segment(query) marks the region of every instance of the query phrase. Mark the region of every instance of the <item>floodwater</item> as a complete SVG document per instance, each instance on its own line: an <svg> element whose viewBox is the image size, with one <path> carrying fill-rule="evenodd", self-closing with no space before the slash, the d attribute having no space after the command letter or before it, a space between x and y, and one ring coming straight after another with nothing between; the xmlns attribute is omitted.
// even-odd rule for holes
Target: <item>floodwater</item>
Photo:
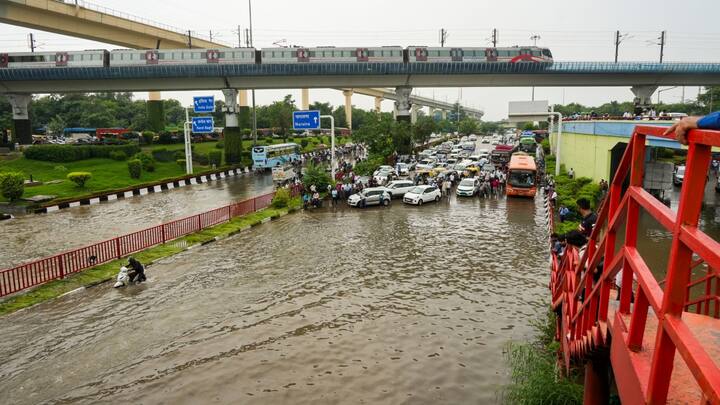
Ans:
<svg viewBox="0 0 720 405"><path fill-rule="evenodd" d="M53 255L69 249L83 246L153 226L186 216L196 214L244 199L270 192L273 188L271 176L250 174L231 177L206 183L178 188L172 190L92 205L70 208L46 214L20 216L16 219L0 222L0 232L3 236L3 240L0 244L0 268L6 268L29 261Z"/></svg>
<svg viewBox="0 0 720 405"><path fill-rule="evenodd" d="M541 199L467 199L413 207L395 201L389 208L328 208L292 214L222 241L176 255L148 268L149 282L117 291L106 284L0 318L0 390L4 404L59 403L153 403L184 404L211 403L284 404L368 403L374 404L497 403L508 378L503 352L508 340L523 340L534 334L529 322L547 309L549 269L548 236Z"/></svg>

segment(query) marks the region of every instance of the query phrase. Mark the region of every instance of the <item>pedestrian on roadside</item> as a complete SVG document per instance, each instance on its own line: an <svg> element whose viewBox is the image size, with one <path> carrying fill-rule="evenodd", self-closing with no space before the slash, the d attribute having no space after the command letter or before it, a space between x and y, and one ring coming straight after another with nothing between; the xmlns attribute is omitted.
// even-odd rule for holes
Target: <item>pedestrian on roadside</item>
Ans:
<svg viewBox="0 0 720 405"><path fill-rule="evenodd" d="M335 188L333 188L331 192L333 206L337 206L338 205L339 197L339 193L337 189Z"/></svg>
<svg viewBox="0 0 720 405"><path fill-rule="evenodd" d="M563 205L561 205L559 211L558 211L560 222L564 222L567 218L570 212L568 208Z"/></svg>
<svg viewBox="0 0 720 405"><path fill-rule="evenodd" d="M596 221L597 221L597 214L591 210L590 201L585 198L579 198L576 202L578 210L582 217L581 223L578 227L578 231L583 235L588 238L591 234Z"/></svg>
<svg viewBox="0 0 720 405"><path fill-rule="evenodd" d="M568 176L568 178L573 179L575 175L574 169L572 168L571 167L567 174Z"/></svg>
<svg viewBox="0 0 720 405"><path fill-rule="evenodd" d="M551 207L555 207L557 198L558 196L554 188L551 188L549 201L550 200Z"/></svg>

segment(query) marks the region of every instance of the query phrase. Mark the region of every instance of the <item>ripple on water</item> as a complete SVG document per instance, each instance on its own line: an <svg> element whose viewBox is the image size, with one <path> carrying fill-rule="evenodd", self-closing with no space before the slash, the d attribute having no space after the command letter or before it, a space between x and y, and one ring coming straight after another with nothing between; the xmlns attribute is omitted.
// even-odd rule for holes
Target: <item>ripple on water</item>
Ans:
<svg viewBox="0 0 720 405"><path fill-rule="evenodd" d="M0 391L9 393L9 403L27 403L58 399L70 402L147 402L192 403L213 401L251 403L392 403L483 403L496 401L498 389L507 381L502 349L508 340L522 338L531 333L528 322L545 304L548 256L540 206L525 200L480 200L473 199L410 207L395 202L389 209L318 211L295 214L215 244L179 254L149 268L150 282L132 290L116 291L106 286L0 319L5 338L0 343L0 354L6 360L0 368Z"/></svg>

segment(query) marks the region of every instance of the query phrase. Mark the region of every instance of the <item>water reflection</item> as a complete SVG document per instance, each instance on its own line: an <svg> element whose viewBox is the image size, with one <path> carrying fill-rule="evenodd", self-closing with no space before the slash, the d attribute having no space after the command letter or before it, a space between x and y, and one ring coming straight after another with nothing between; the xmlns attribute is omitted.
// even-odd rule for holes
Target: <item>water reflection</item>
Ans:
<svg viewBox="0 0 720 405"><path fill-rule="evenodd" d="M35 259L48 256L73 248L86 245L142 229L188 215L195 214L239 200L272 191L272 176L243 175L148 195L94 205L71 208L47 214L23 216L13 220L0 222L0 230L3 236L3 241L0 245L0 269Z"/></svg>
<svg viewBox="0 0 720 405"><path fill-rule="evenodd" d="M395 201L390 208L318 210L291 215L212 245L184 253L149 268L150 281L140 290L119 292L103 286L0 319L3 339L0 343L0 387L6 403L69 402L192 403L216 401L226 403L496 403L498 390L507 380L502 352L507 340L525 338L532 333L528 323L547 306L548 251L541 204L519 199L453 200L412 208Z"/></svg>

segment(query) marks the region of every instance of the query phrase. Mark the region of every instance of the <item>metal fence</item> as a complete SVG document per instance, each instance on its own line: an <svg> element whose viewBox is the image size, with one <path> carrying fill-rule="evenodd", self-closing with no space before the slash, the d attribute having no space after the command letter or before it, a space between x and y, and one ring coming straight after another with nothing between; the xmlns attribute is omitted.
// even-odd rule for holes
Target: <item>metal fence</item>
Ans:
<svg viewBox="0 0 720 405"><path fill-rule="evenodd" d="M254 212L269 206L275 193L273 192L250 199L159 225L83 247L0 271L0 298L56 279L61 279L70 274L121 258L132 253L137 252L227 221L233 218Z"/></svg>

